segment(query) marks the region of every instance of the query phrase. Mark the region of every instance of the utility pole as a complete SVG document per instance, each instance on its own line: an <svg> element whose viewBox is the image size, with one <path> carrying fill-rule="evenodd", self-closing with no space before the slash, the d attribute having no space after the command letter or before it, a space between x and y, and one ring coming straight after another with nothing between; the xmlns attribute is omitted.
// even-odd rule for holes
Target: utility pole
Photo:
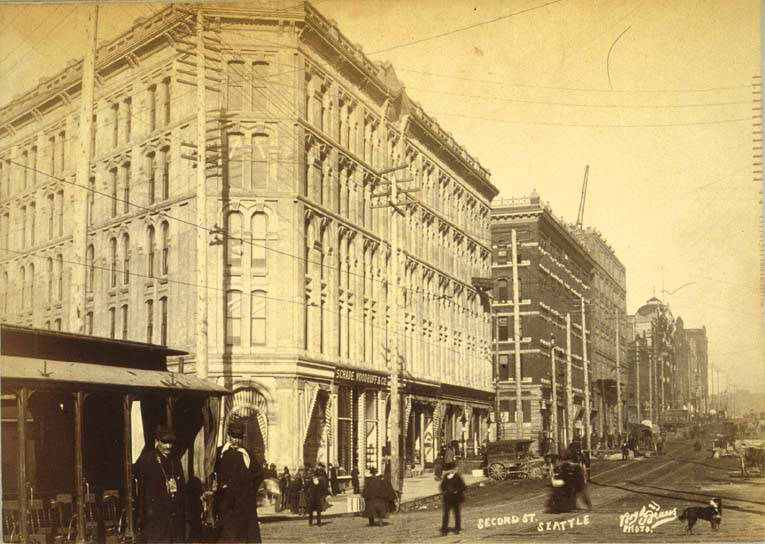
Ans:
<svg viewBox="0 0 765 544"><path fill-rule="evenodd" d="M652 351L649 351L649 363L648 367L649 387L649 419L653 425L654 422L653 419L653 355Z"/></svg>
<svg viewBox="0 0 765 544"><path fill-rule="evenodd" d="M197 269L196 308L197 309L195 339L196 375L205 381L208 377L208 311L207 290L208 286L207 267L208 231L206 221L207 202L206 179L207 157L206 132L207 111L206 90L206 69L204 34L204 16L201 7L197 12L196 23L197 55L196 61L197 123L196 217L197 232L196 237L196 265Z"/></svg>
<svg viewBox="0 0 765 544"><path fill-rule="evenodd" d="M517 237L516 229L513 229L511 233L512 255L513 306L514 308L514 349L516 401L517 435L518 439L523 439L523 420L522 395L522 374L521 353L520 330L520 302L518 272Z"/></svg>
<svg viewBox="0 0 765 544"><path fill-rule="evenodd" d="M573 418L573 414L572 367L571 340L571 316L567 311L566 318L566 367L567 371L566 376L566 429L567 433L566 442L566 447L572 441L574 424Z"/></svg>
<svg viewBox="0 0 765 544"><path fill-rule="evenodd" d="M665 408L665 391L664 370L666 362L664 356L664 352L661 352L660 361L659 360L660 368L660 377L659 377L661 385L660 396L660 404L657 416L657 420L660 420Z"/></svg>
<svg viewBox="0 0 765 544"><path fill-rule="evenodd" d="M495 412L496 434L496 440L501 440L500 399L500 377L499 372L500 368L499 363L499 355L498 350L499 346L498 335L498 312L496 307L492 308L494 323L494 352L495 374Z"/></svg>
<svg viewBox="0 0 765 544"><path fill-rule="evenodd" d="M551 395L552 399L551 410L552 446L552 452L557 455L559 453L558 440L558 407L557 384L557 374L555 356L556 343L555 336L551 334L550 343L551 375Z"/></svg>
<svg viewBox="0 0 765 544"><path fill-rule="evenodd" d="M403 213L398 206L398 181L395 174L396 171L406 168L406 165L399 165L380 171L380 177L392 173L391 179L387 183L390 187L388 206L391 208L390 234L391 254L388 296L388 306L391 312L390 325L393 332L388 338L391 345L387 351L391 359L390 366L390 430L391 483L394 489L400 490L400 450L399 443L401 431L401 418L399 389L400 357L398 313L401 306L400 301L398 225L398 214Z"/></svg>
<svg viewBox="0 0 765 544"><path fill-rule="evenodd" d="M620 372L620 316L618 308L616 311L616 332L615 337L616 351L615 355L616 377L617 407L616 406L617 420L617 432L620 436L622 432L622 412L621 395Z"/></svg>
<svg viewBox="0 0 765 544"><path fill-rule="evenodd" d="M641 414L640 381L640 373L639 371L642 353L641 344L639 338L636 338L635 343L635 352L636 360L635 358L636 378L636 414L638 423L642 421Z"/></svg>
<svg viewBox="0 0 765 544"><path fill-rule="evenodd" d="M587 347L586 320L586 310L583 295L580 295L580 303L582 334L582 351L583 369L584 405L584 415L585 421L583 428L585 435L585 442L587 450L591 452L591 433L590 426L591 422L590 417L590 398L589 371Z"/></svg>
<svg viewBox="0 0 765 544"><path fill-rule="evenodd" d="M72 298L69 308L69 330L75 333L85 334L85 322L87 298L86 289L88 270L86 264L87 242L88 217L89 207L87 201L96 196L89 194L90 169L92 150L92 127L95 73L95 62L98 20L98 4L91 4L86 31L86 41L87 47L83 62L81 101L79 119L78 146L79 154L76 171L76 184L80 190L73 192L74 213L73 228L73 257L74 263L72 277Z"/></svg>

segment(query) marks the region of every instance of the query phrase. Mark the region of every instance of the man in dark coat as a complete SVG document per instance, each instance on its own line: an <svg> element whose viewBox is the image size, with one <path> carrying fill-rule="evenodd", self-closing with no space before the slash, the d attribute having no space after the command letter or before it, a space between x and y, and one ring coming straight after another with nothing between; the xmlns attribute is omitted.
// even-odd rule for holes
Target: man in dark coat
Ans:
<svg viewBox="0 0 765 544"><path fill-rule="evenodd" d="M236 420L229 424L227 442L217 450L215 469L216 478L220 494L220 509L222 525L221 542L261 542L257 508L257 491L264 478L263 469L253 454L243 447L244 425Z"/></svg>
<svg viewBox="0 0 765 544"><path fill-rule="evenodd" d="M395 501L395 494L392 487L389 482L377 476L377 471L375 467L371 467L369 471L371 475L365 479L365 484L362 497L363 496L365 504L364 516L368 518L369 526L374 526L376 519L383 519L388 517L388 504Z"/></svg>
<svg viewBox="0 0 765 544"><path fill-rule="evenodd" d="M186 537L185 512L185 481L180 461L172 450L176 437L171 428L161 425L155 430L155 448L144 450L136 465L136 473L139 482L138 501L138 525L142 530L143 541L151 543L171 543L184 542Z"/></svg>
<svg viewBox="0 0 765 544"><path fill-rule="evenodd" d="M443 514L442 519L441 534L445 536L448 532L450 512L454 510L455 526L454 532L459 533L461 530L461 504L465 499L464 493L466 486L461 476L457 471L454 463L445 463L444 467L445 471L441 484L441 491L443 495Z"/></svg>
<svg viewBox="0 0 765 544"><path fill-rule="evenodd" d="M329 477L331 493L334 496L339 494L339 484L337 468L331 463L329 463Z"/></svg>
<svg viewBox="0 0 765 544"><path fill-rule="evenodd" d="M321 513L324 508L324 502L325 498L328 494L327 481L321 470L318 468L313 471L313 475L307 479L304 489L305 493L306 509L309 515L309 526L313 525L314 511L316 514L317 526L321 526Z"/></svg>
<svg viewBox="0 0 765 544"><path fill-rule="evenodd" d="M353 494L360 494L360 487L358 466L355 462L351 471L351 478L353 490Z"/></svg>

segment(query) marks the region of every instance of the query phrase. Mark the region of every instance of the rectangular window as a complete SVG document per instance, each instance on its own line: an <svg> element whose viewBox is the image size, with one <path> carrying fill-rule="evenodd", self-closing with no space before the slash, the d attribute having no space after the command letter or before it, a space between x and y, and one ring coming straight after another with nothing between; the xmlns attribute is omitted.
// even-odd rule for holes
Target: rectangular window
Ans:
<svg viewBox="0 0 765 544"><path fill-rule="evenodd" d="M241 110L244 102L243 91L243 85L245 76L244 69L245 71L244 63L240 62L229 62L228 67L227 103L228 109L235 110Z"/></svg>
<svg viewBox="0 0 765 544"><path fill-rule="evenodd" d="M29 206L30 222L30 245L34 247L36 240L35 234L36 228L36 205L33 201Z"/></svg>
<svg viewBox="0 0 765 544"><path fill-rule="evenodd" d="M131 174L131 163L126 163L123 167L123 213L128 213L130 206L130 196Z"/></svg>
<svg viewBox="0 0 765 544"><path fill-rule="evenodd" d="M252 138L252 177L251 182L253 190L265 190L267 186L268 170L268 151L269 139L266 134L255 134Z"/></svg>
<svg viewBox="0 0 765 544"><path fill-rule="evenodd" d="M58 152L60 168L59 172L63 172L66 171L66 167L67 165L65 152L66 150L66 131L61 131L58 136L58 145L59 147Z"/></svg>
<svg viewBox="0 0 765 544"><path fill-rule="evenodd" d="M531 400L522 400L523 422L526 423L531 423Z"/></svg>
<svg viewBox="0 0 765 544"><path fill-rule="evenodd" d="M116 331L116 308L113 307L108 309L109 315L109 327L110 333L109 331L110 338L114 339Z"/></svg>
<svg viewBox="0 0 765 544"><path fill-rule="evenodd" d="M171 91L170 80L171 79L167 78L162 81L161 88L161 97L162 103L161 102L162 121L164 127L169 124L171 120Z"/></svg>
<svg viewBox="0 0 765 544"><path fill-rule="evenodd" d="M498 321L498 341L508 341L508 319L505 317L500 317Z"/></svg>
<svg viewBox="0 0 765 544"><path fill-rule="evenodd" d="M254 291L251 296L251 345L256 346L266 345L266 313L267 309L266 298L266 293L263 291Z"/></svg>
<svg viewBox="0 0 765 544"><path fill-rule="evenodd" d="M161 319L160 326L160 345L166 346L168 342L168 336L167 338L168 328L167 329L168 321L168 311L167 298L163 296L160 300L160 315Z"/></svg>
<svg viewBox="0 0 765 544"><path fill-rule="evenodd" d="M157 115L156 104L157 96L156 98L157 90L156 85L151 85L147 90L147 102L149 110L148 115L149 130L153 132L156 128Z"/></svg>
<svg viewBox="0 0 765 544"><path fill-rule="evenodd" d="M63 236L64 227L64 191L60 190L57 194L59 204L58 227L58 236Z"/></svg>
<svg viewBox="0 0 765 544"><path fill-rule="evenodd" d="M56 175L56 147L55 136L48 137L49 161L49 173L52 175Z"/></svg>
<svg viewBox="0 0 765 544"><path fill-rule="evenodd" d="M267 113L269 104L268 89L268 80L269 64L265 62L257 62L253 64L252 79L252 112L262 115Z"/></svg>
<svg viewBox="0 0 765 544"><path fill-rule="evenodd" d="M111 169L109 173L110 177L110 185L112 198L111 207L111 216L114 217L117 215L118 205L117 207L118 197L118 183L117 168Z"/></svg>
<svg viewBox="0 0 765 544"><path fill-rule="evenodd" d="M155 177L155 163L154 165L155 153L149 153L146 158L146 167L148 179L148 204L154 204L156 196Z"/></svg>
<svg viewBox="0 0 765 544"><path fill-rule="evenodd" d="M154 319L153 310L153 300L147 300L145 304L146 312L146 342L151 344L153 340L153 323Z"/></svg>
<svg viewBox="0 0 765 544"><path fill-rule="evenodd" d="M112 123L112 148L119 146L119 102L112 105L111 117Z"/></svg>
<svg viewBox="0 0 765 544"><path fill-rule="evenodd" d="M506 354L499 354L499 381L507 381L509 377L509 371L508 364L509 356Z"/></svg>
<svg viewBox="0 0 765 544"><path fill-rule="evenodd" d="M162 172L161 189L162 199L165 200L169 198L169 185L170 187L169 170L170 166L169 159L169 153L168 149L163 149L160 153L160 160Z"/></svg>
<svg viewBox="0 0 765 544"><path fill-rule="evenodd" d="M257 213L253 215L251 228L252 232L252 245L251 243L252 257L251 266L254 273L264 273L266 267L267 251L267 217L265 213Z"/></svg>
<svg viewBox="0 0 765 544"><path fill-rule="evenodd" d="M243 151L243 134L233 133L228 135L228 154L227 169L228 187L234 189L241 189L243 186L243 166L244 162Z"/></svg>
<svg viewBox="0 0 765 544"><path fill-rule="evenodd" d="M128 327L129 323L128 316L128 305L123 305L121 309L122 330L122 334L121 338L125 341L128 337Z"/></svg>
<svg viewBox="0 0 765 544"><path fill-rule="evenodd" d="M231 346L241 346L241 291L229 291L226 295L226 345Z"/></svg>

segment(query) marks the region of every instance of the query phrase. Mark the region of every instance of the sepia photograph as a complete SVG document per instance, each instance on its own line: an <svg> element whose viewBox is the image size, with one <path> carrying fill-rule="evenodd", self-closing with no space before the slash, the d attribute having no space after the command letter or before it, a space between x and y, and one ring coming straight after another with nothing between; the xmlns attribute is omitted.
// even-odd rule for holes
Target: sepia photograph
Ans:
<svg viewBox="0 0 765 544"><path fill-rule="evenodd" d="M287 0L158 2L0 1L0 339L2 543L130 543L759 542L765 541L765 271L763 189L762 3L757 0Z"/></svg>

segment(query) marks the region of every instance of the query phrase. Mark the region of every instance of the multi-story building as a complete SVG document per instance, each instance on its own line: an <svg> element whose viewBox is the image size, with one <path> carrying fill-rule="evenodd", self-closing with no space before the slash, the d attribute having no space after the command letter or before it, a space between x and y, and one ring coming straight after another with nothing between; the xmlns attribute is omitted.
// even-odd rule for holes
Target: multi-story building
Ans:
<svg viewBox="0 0 765 544"><path fill-rule="evenodd" d="M593 423L594 430L602 436L616 436L619 429L617 422L617 400L621 400L622 423L624 423L627 412L626 408L628 376L626 330L626 269L616 255L614 250L597 230L590 228L584 229L569 225L569 231L586 250L595 262L590 287L590 306L588 316L588 328L592 331L589 337L593 395L593 403L596 413ZM617 392L617 378L620 382L620 388Z"/></svg>
<svg viewBox="0 0 765 544"><path fill-rule="evenodd" d="M588 320L589 310L584 315L585 335L582 326L582 308L590 306L590 281L595 262L534 192L530 197L495 200L491 214L492 231L494 298L492 306L495 317L496 378L500 409L500 438L530 437L541 445L550 439L560 446L566 446L577 433L582 437L585 400L584 358L590 327ZM552 389L555 380L557 399L553 400ZM552 434L557 422L557 437ZM553 406L558 406L553 417Z"/></svg>
<svg viewBox="0 0 765 544"><path fill-rule="evenodd" d="M690 402L693 407L694 412L706 414L711 407L709 404L709 376L708 353L708 343L705 325L700 328L693 328L685 329L685 333L687 346L687 358L688 364L687 368L688 376L687 378L691 385Z"/></svg>
<svg viewBox="0 0 765 544"><path fill-rule="evenodd" d="M205 58L208 73L206 187L207 271L196 271L196 163L195 11L170 5L99 48L96 60L96 91L85 263L74 261L73 225L82 214L75 206L74 174L83 62L73 63L0 109L0 290L3 321L70 331L69 312L77 285L76 267L86 267L86 333L170 345L192 354L173 363L180 372L195 371L195 316L204 303L209 317L209 376L233 390L223 405L223 418L247 417L247 441L257 454L283 467L330 460L346 471L380 465L389 437L389 375L394 334L399 336L404 447L410 464L429 464L444 440L463 440L475 448L486 432L492 395L489 311L484 310L472 280L490 275L489 204L497 192L484 168L406 93L390 65L373 62L308 2L277 9L248 4L205 5ZM391 165L405 167L407 196L395 212L387 205ZM391 216L400 223L399 255L391 255ZM399 259L399 278L391 277L392 259ZM209 289L199 287L204 272Z"/></svg>

